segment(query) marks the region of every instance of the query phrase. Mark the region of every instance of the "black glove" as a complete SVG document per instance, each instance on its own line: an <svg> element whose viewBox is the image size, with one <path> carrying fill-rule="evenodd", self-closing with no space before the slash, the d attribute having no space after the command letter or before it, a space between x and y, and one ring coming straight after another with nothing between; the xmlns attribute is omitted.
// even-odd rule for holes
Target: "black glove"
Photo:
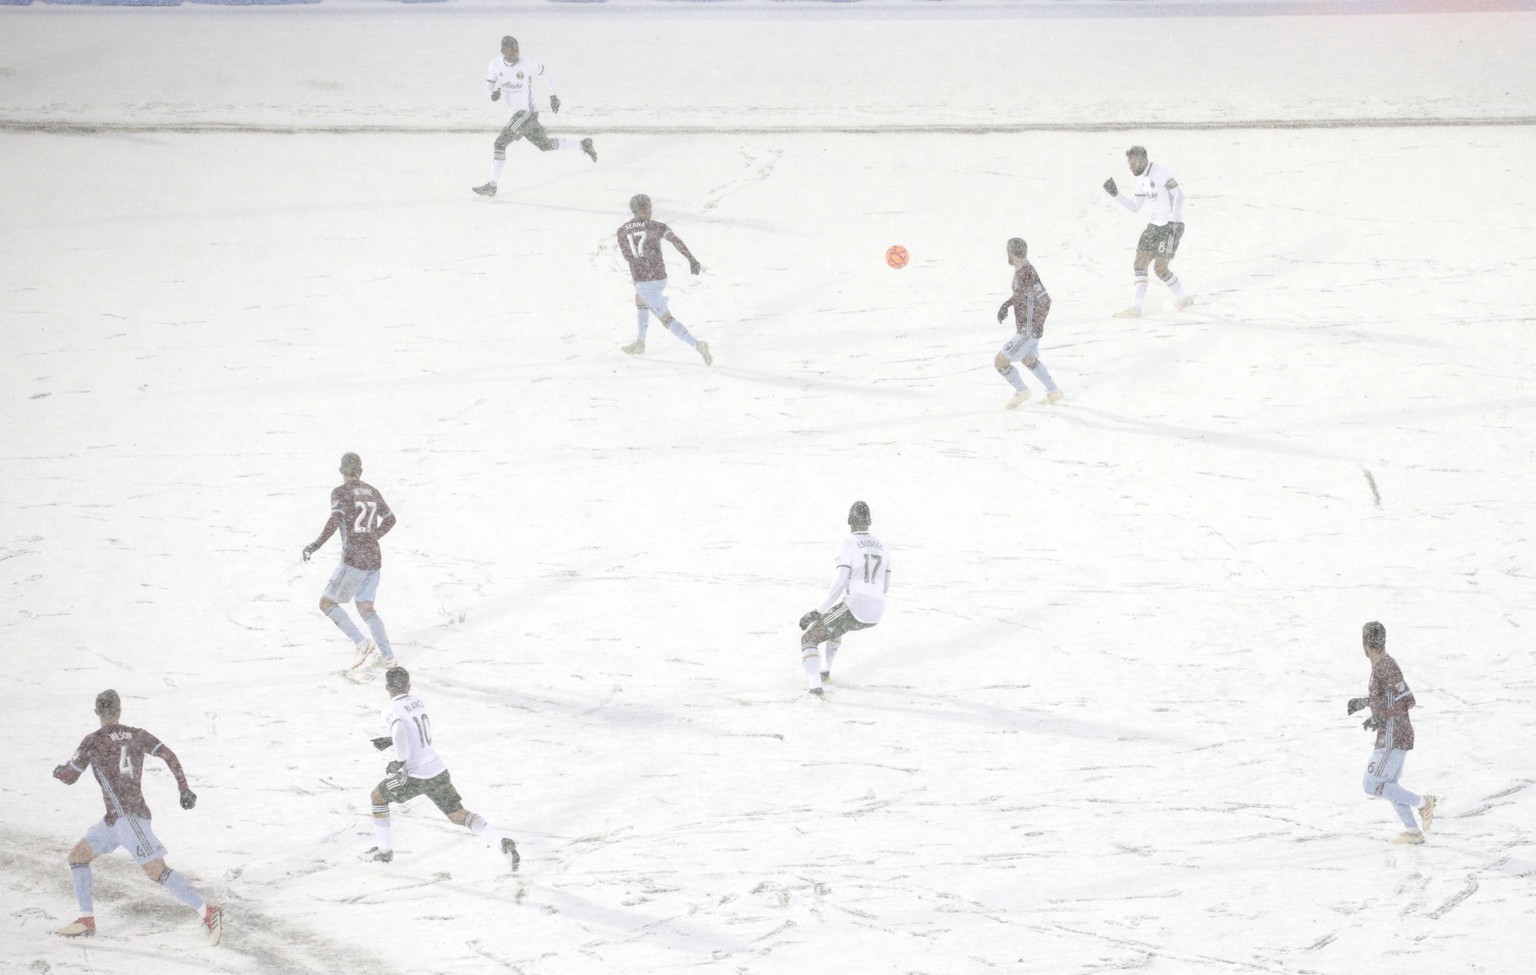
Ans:
<svg viewBox="0 0 1536 975"><path fill-rule="evenodd" d="M305 562L309 561L311 557L316 550L315 546L313 544L305 546L302 552L302 557Z"/></svg>
<svg viewBox="0 0 1536 975"><path fill-rule="evenodd" d="M1384 727L1385 719L1373 715L1364 721L1362 725L1363 729L1370 731L1375 731Z"/></svg>
<svg viewBox="0 0 1536 975"><path fill-rule="evenodd" d="M552 113L559 113L561 102L557 95L551 94L549 97L550 108Z"/></svg>
<svg viewBox="0 0 1536 975"><path fill-rule="evenodd" d="M183 788L180 792L180 805L185 810L190 810L194 808L197 800L196 794L189 788Z"/></svg>
<svg viewBox="0 0 1536 975"><path fill-rule="evenodd" d="M55 767L52 773L53 777L62 781L63 781L69 767L68 765L62 764Z"/></svg>
<svg viewBox="0 0 1536 975"><path fill-rule="evenodd" d="M1108 194L1113 197L1118 196L1119 192L1115 182L1113 178L1109 178L1104 182L1103 187Z"/></svg>
<svg viewBox="0 0 1536 975"><path fill-rule="evenodd" d="M371 738L371 742L376 749L382 751L391 747L393 743L393 739L387 736Z"/></svg>
<svg viewBox="0 0 1536 975"><path fill-rule="evenodd" d="M690 270L691 274L696 275L700 274L703 266L696 260L690 260Z"/></svg>
<svg viewBox="0 0 1536 975"><path fill-rule="evenodd" d="M812 625L821 620L822 616L821 612L817 610L811 610L802 616L799 621L800 630L804 631Z"/></svg>
<svg viewBox="0 0 1536 975"><path fill-rule="evenodd" d="M501 90L499 88L492 90L490 97L493 102L498 101L501 97Z"/></svg>
<svg viewBox="0 0 1536 975"><path fill-rule="evenodd" d="M1012 300L1003 303L998 310L997 317L998 322L1001 323L1005 321L1008 312L1012 305Z"/></svg>
<svg viewBox="0 0 1536 975"><path fill-rule="evenodd" d="M1358 711L1366 708L1369 704L1369 698L1357 697L1349 700L1347 707L1347 714L1352 715Z"/></svg>

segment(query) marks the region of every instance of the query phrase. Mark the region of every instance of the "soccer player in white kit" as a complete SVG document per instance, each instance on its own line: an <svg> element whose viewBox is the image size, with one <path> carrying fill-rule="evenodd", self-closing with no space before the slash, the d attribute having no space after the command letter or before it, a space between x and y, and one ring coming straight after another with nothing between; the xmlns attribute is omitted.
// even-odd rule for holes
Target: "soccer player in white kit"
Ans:
<svg viewBox="0 0 1536 975"><path fill-rule="evenodd" d="M1145 204L1150 204L1149 223L1139 238L1134 264L1133 304L1114 317L1141 318L1148 283L1147 268L1152 263L1159 279L1172 291L1176 307L1181 310L1193 304L1193 298L1187 295L1177 277L1167 266L1174 257L1184 230L1183 214L1184 194L1172 172L1165 165L1150 162L1145 147L1132 145L1126 152L1128 167L1137 180L1133 195L1120 192L1112 177L1102 185L1106 192L1130 212L1139 212Z"/></svg>
<svg viewBox="0 0 1536 975"><path fill-rule="evenodd" d="M411 692L410 675L403 666L386 671L385 687L391 701L382 714L390 735L372 740L381 751L392 747L397 758L386 765L387 776L371 792L372 815L377 844L361 855L362 860L389 863L393 858L390 811L390 802L402 803L419 795L427 795L452 823L464 826L477 836L500 840L500 848L513 870L517 870L520 858L513 839L478 815L465 810L446 766L433 747L431 723L425 703Z"/></svg>
<svg viewBox="0 0 1536 975"><path fill-rule="evenodd" d="M502 38L500 55L492 60L488 68L487 86L491 101L504 101L509 114L509 120L494 142L492 174L489 182L473 188L474 193L489 197L496 196L499 177L505 164L507 146L519 139L525 139L540 150L584 151L596 163L597 157L592 139L551 138L545 131L533 107L532 78L542 76L548 85L550 110L559 113L561 102L556 92L553 74L542 63L521 58L517 39L509 35Z"/></svg>
<svg viewBox="0 0 1536 975"><path fill-rule="evenodd" d="M851 533L841 546L835 561L837 570L834 583L820 606L801 617L801 655L811 694L821 698L844 633L876 626L883 616L891 569L891 554L885 543L869 533L871 514L866 502L856 501L849 510L848 521Z"/></svg>

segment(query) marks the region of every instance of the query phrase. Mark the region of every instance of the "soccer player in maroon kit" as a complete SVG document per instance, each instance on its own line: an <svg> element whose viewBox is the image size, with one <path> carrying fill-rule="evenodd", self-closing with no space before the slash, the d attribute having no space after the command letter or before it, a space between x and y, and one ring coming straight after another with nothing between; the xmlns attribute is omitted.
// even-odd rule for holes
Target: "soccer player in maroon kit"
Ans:
<svg viewBox="0 0 1536 975"><path fill-rule="evenodd" d="M1064 398L1064 394L1056 385L1047 369L1038 359L1039 340L1043 335L1043 326L1051 306L1050 297L1032 264L1027 259L1027 243L1021 238L1012 238L1006 244L1008 263L1016 269L1012 283L1012 296L1001 304L997 314L998 323L1003 323L1012 309L1017 333L995 356L994 365L1001 376L1015 389L1015 393L1005 405L1006 409L1015 409L1029 398L1030 394L1014 364L1021 361L1047 388L1047 403L1056 403Z"/></svg>
<svg viewBox="0 0 1536 975"><path fill-rule="evenodd" d="M649 314L654 313L664 326L678 338L698 351L707 366L712 364L713 359L707 342L696 340L684 325L671 315L664 291L667 284L667 274L660 245L663 239L670 241L689 262L690 272L697 276L703 267L686 246L667 225L652 220L652 206L650 198L644 194L636 194L629 203L634 218L621 226L617 232L619 250L629 264L636 293L638 335L634 342L622 347L622 351L631 354L644 354Z"/></svg>
<svg viewBox="0 0 1536 975"><path fill-rule="evenodd" d="M166 850L152 831L150 810L141 791L144 758L152 755L164 761L177 781L182 809L194 809L197 797L190 787L176 754L148 731L120 724L121 702L117 691L108 689L96 695L94 710L102 726L83 739L70 761L53 769L54 778L71 785L89 768L93 770L105 804L105 817L87 831L68 856L72 878L81 916L55 933L67 937L91 937L96 931L93 905L91 860L121 847L129 850L148 877L166 888L173 896L200 913L211 943L218 944L222 930L222 910L205 900L189 885L185 877L169 868L164 859Z"/></svg>
<svg viewBox="0 0 1536 975"><path fill-rule="evenodd" d="M1416 844L1424 843L1423 830L1429 829L1434 817L1436 797L1432 795L1419 796L1399 784L1406 753L1414 747L1414 732L1408 712L1417 703L1396 661L1385 652L1386 632L1383 624L1373 621L1363 625L1362 640L1365 654L1372 664L1367 697L1350 699L1346 713L1351 714L1368 707L1372 713L1362 726L1376 733L1375 745L1363 782L1364 791L1369 795L1388 799L1406 828L1393 842ZM1415 808L1419 814L1422 826L1413 819Z"/></svg>
<svg viewBox="0 0 1536 975"><path fill-rule="evenodd" d="M381 654L386 667L397 666L382 620L373 608L383 560L378 541L396 525L395 515L376 488L361 480L362 464L359 455L349 452L342 456L339 470L346 480L331 492L331 512L319 536L302 551L305 562L339 529L343 540L342 560L333 573L320 599L319 608L356 646L358 653L351 668L356 670L371 659L375 652ZM364 637L339 604L354 600L360 616L371 631L371 638Z"/></svg>

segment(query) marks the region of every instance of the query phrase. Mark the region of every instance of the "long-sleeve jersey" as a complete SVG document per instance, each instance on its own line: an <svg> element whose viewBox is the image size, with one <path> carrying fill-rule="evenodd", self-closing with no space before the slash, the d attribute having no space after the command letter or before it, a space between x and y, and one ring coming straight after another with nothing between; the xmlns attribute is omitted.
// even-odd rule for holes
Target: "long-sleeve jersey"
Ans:
<svg viewBox="0 0 1536 975"><path fill-rule="evenodd" d="M331 492L331 513L320 534L312 544L312 548L318 549L340 528L343 541L342 561L348 565L367 570L378 570L382 564L382 555L378 543L396 524L395 515L376 488L358 479L351 479Z"/></svg>
<svg viewBox="0 0 1536 975"><path fill-rule="evenodd" d="M131 814L142 819L153 818L142 792L142 777L145 756L154 755L165 761L175 778L179 789L187 790L187 780L176 755L156 737L143 729L113 724L103 727L85 737L67 764L57 768L54 775L66 784L72 784L90 767L102 792L106 823L110 825L123 815Z"/></svg>
<svg viewBox="0 0 1536 975"><path fill-rule="evenodd" d="M393 697L382 713L393 744L396 759L404 763L406 773L410 778L430 779L446 770L446 766L432 747L431 725L424 702L413 694L404 694Z"/></svg>
<svg viewBox="0 0 1536 975"><path fill-rule="evenodd" d="M533 111L532 90L532 79L538 75L544 78L550 95L557 95L554 76L542 63L523 58L509 65L502 56L498 55L489 64L487 76L487 93L502 90L502 102L510 116L520 111Z"/></svg>
<svg viewBox="0 0 1536 975"><path fill-rule="evenodd" d="M1013 293L1007 304L1012 306L1017 332L1026 334L1032 338L1040 338L1043 334L1043 326L1051 305L1051 299L1036 271L1030 263L1026 261L1015 272L1012 285Z"/></svg>
<svg viewBox="0 0 1536 975"><path fill-rule="evenodd" d="M1367 695L1373 717L1381 721L1382 725L1377 732L1375 748L1411 750L1414 746L1414 732L1408 712L1417 702L1406 682L1399 666L1392 657L1383 653L1373 664Z"/></svg>
<svg viewBox="0 0 1536 975"><path fill-rule="evenodd" d="M885 606L885 595L888 590L891 570L891 556L885 542L867 532L853 532L842 544L836 558L836 575L833 585L818 610L824 614L840 600L845 601L851 614L862 623L873 625L881 620Z"/></svg>
<svg viewBox="0 0 1536 975"><path fill-rule="evenodd" d="M667 279L667 273L660 245L663 240L670 241L691 264L697 261L682 240L665 224L652 220L634 219L622 225L616 233L620 251L629 265L633 281L637 283Z"/></svg>
<svg viewBox="0 0 1536 975"><path fill-rule="evenodd" d="M1139 212L1145 204L1150 203L1149 222L1155 226L1163 226L1170 222L1183 222L1183 210L1184 194L1172 172L1161 164L1149 161L1141 175L1137 177L1134 194L1118 193L1115 199L1132 212Z"/></svg>

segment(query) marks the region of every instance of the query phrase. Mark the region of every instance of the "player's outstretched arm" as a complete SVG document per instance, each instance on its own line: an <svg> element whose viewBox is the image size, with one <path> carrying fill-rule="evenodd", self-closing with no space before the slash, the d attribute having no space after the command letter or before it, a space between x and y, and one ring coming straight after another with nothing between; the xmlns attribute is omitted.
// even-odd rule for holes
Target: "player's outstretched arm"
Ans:
<svg viewBox="0 0 1536 975"><path fill-rule="evenodd" d="M697 275L701 272L702 266L685 244L676 234L669 229L665 236L674 246L689 262L691 274Z"/></svg>
<svg viewBox="0 0 1536 975"><path fill-rule="evenodd" d="M195 806L198 797L190 788L182 766L174 751L162 743L151 752L163 760L172 773L176 781L179 791L180 804L183 809L190 810Z"/></svg>

